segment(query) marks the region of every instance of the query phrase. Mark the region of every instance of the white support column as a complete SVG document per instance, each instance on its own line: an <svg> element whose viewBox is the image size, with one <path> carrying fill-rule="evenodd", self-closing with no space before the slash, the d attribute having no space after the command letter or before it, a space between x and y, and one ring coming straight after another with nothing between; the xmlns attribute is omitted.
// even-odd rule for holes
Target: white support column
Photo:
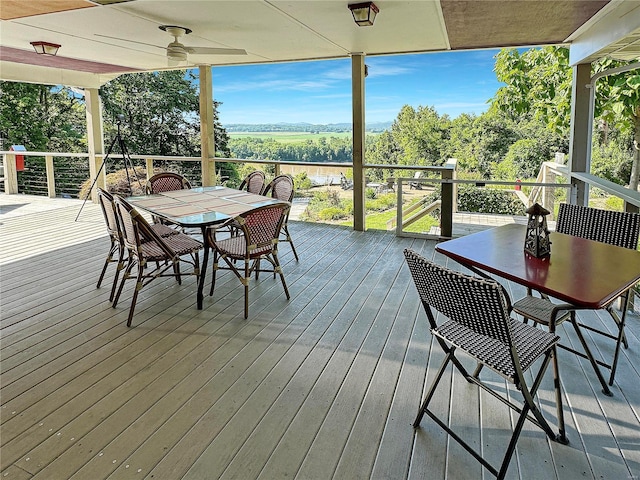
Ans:
<svg viewBox="0 0 640 480"><path fill-rule="evenodd" d="M363 167L364 163L365 142L365 71L364 54L358 53L351 55L352 61L352 111L353 133L353 176L354 186L353 190L354 206L354 230L359 231L366 231L365 217L366 215L365 204L365 172Z"/></svg>
<svg viewBox="0 0 640 480"><path fill-rule="evenodd" d="M569 153L569 172L584 172L589 173L590 165L591 137L591 130L593 122L592 113L590 106L590 90L587 86L591 80L591 63L586 63L573 66L573 77ZM570 178L571 183L576 183L577 187L571 202L580 205L588 205L588 184Z"/></svg>
<svg viewBox="0 0 640 480"><path fill-rule="evenodd" d="M103 125L101 104L97 88L87 88L85 91L85 102L87 125L87 133L89 161L90 178L92 182L96 177L100 170L100 175L96 182L96 186L106 189L106 178L104 170L100 168L104 159L99 155L104 154ZM96 190L91 191L91 197L92 201L97 203L98 199Z"/></svg>
<svg viewBox="0 0 640 480"><path fill-rule="evenodd" d="M201 157L202 179L202 186L208 186L215 185L216 181L215 172L215 161L209 159L215 157L213 97L212 72L209 65L200 65L199 70L200 94L200 117L201 139Z"/></svg>

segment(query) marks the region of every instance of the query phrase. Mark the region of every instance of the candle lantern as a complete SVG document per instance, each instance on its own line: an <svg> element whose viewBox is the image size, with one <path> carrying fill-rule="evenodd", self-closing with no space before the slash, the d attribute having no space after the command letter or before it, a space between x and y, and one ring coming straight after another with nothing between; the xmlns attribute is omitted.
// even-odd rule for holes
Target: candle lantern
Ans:
<svg viewBox="0 0 640 480"><path fill-rule="evenodd" d="M533 206L526 210L528 217L528 221L526 231L524 247L524 251L538 258L544 257L550 255L551 243L549 237L549 232L547 225L546 217L550 212L536 202Z"/></svg>

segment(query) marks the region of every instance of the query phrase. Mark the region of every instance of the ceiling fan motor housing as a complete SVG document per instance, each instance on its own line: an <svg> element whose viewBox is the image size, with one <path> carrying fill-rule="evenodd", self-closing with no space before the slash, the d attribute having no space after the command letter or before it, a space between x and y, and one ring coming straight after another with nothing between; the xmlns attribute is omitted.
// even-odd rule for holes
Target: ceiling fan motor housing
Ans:
<svg viewBox="0 0 640 480"><path fill-rule="evenodd" d="M167 57L173 60L182 61L187 61L187 51L181 43L177 42L171 42L167 47Z"/></svg>

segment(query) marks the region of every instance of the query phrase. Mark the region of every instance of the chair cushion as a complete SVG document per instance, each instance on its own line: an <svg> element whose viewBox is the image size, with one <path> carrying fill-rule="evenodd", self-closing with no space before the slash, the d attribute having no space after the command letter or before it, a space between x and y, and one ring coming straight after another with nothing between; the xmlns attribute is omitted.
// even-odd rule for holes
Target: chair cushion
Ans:
<svg viewBox="0 0 640 480"><path fill-rule="evenodd" d="M515 374L509 346L493 338L475 332L459 323L449 320L431 331L436 335L444 339L459 348L466 351L478 360L507 378L513 381ZM509 319L511 331L516 349L519 355L523 371L527 370L535 360L553 344L559 340L558 336L515 320Z"/></svg>

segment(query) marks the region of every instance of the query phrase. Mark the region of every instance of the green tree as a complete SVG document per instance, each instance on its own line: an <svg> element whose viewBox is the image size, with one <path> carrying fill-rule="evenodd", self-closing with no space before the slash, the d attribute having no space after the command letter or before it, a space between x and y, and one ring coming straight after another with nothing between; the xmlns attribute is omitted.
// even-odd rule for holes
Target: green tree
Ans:
<svg viewBox="0 0 640 480"><path fill-rule="evenodd" d="M620 129L623 133L630 132L633 138L632 143L633 158L629 184L629 189L638 190L640 174L640 70L636 69L632 71L615 75L610 75L600 79L596 84L596 92L598 101L596 105L596 115L608 123ZM628 63L609 59L605 59L595 64L594 69L596 73L622 66Z"/></svg>
<svg viewBox="0 0 640 480"><path fill-rule="evenodd" d="M427 107L419 106L417 110L406 104L401 110L391 128L392 135L402 152L398 159L400 164L433 165L442 165L446 159L443 158L443 147L448 139L448 130L450 121L447 115L439 116L433 107Z"/></svg>
<svg viewBox="0 0 640 480"><path fill-rule="evenodd" d="M561 47L545 47L532 49L521 53L515 49L503 49L496 57L495 71L498 79L506 84L497 91L491 106L492 110L507 113L511 119L519 121L533 118L544 122L550 130L567 137L569 128L572 72L569 62L568 49ZM607 76L599 80L596 85L595 119L603 121L620 129L633 132L633 166L630 178L630 188L637 190L640 171L640 73L636 70ZM604 59L594 63L593 68L594 73L627 64L609 59Z"/></svg>
<svg viewBox="0 0 640 480"><path fill-rule="evenodd" d="M2 142L0 148L8 150L11 145L20 144L33 151L74 152L86 151L86 126L84 100L68 88L34 84L0 81L0 138Z"/></svg>
<svg viewBox="0 0 640 480"><path fill-rule="evenodd" d="M495 96L491 101L491 108L496 109L508 114L511 120L519 121L525 118L531 118L544 122L551 130L566 135L569 128L572 77L569 62L569 52L566 47L549 47L529 49L521 53L516 49L502 49L496 56L495 71L498 80L507 84L497 91Z"/></svg>
<svg viewBox="0 0 640 480"><path fill-rule="evenodd" d="M172 155L177 156L199 156L200 152L199 94L194 71L166 71L123 75L105 84L99 91L104 107L105 129L105 137L111 138L115 135L118 115L125 116L120 129L130 154ZM229 138L218 117L219 102L214 102L214 133L217 157L230 157ZM169 168L180 171L196 183L200 177L200 165L194 161L191 165L170 165ZM238 175L235 165L223 162L216 167L223 176L236 179Z"/></svg>

